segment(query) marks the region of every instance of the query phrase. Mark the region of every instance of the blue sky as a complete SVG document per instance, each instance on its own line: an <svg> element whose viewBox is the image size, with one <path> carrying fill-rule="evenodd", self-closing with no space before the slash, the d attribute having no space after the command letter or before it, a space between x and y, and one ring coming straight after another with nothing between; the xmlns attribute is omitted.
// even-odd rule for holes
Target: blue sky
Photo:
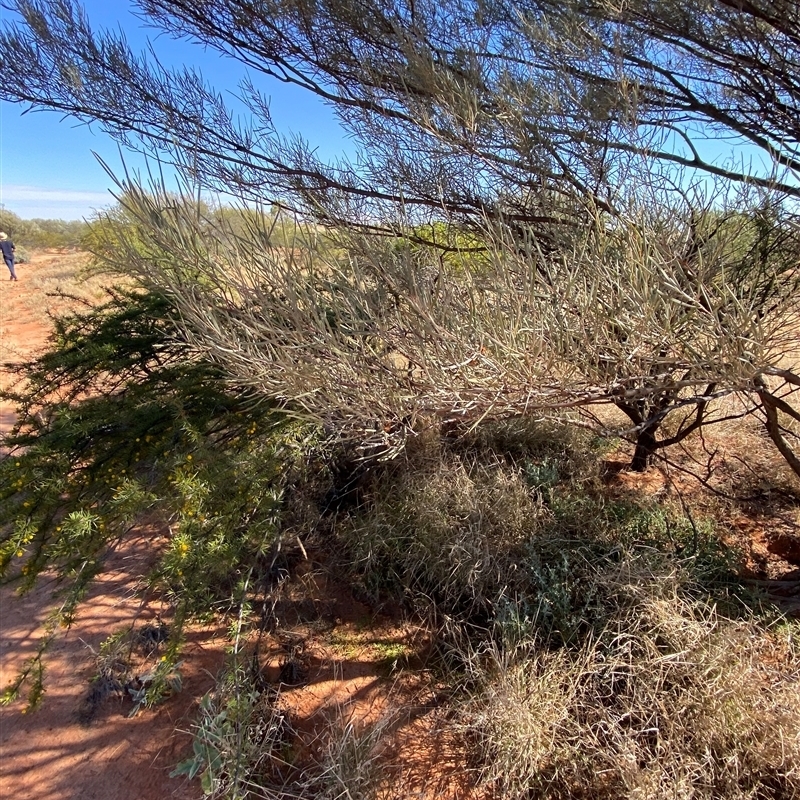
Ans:
<svg viewBox="0 0 800 800"><path fill-rule="evenodd" d="M115 202L108 191L114 184L92 153L97 153L115 173L122 174L123 158L127 167L136 170L145 166L142 158L128 151L121 154L116 143L97 126L88 126L52 112L25 112L21 105L0 102L0 204L24 218L82 219ZM234 91L245 69L236 62L186 42L177 42L149 27L131 12L136 8L127 0L83 0L93 28L121 29L135 52L141 51L150 40L162 63L196 66L216 89ZM259 87L272 99L271 112L281 131L302 133L325 159L330 159L353 150L331 110L307 92L275 81L266 84L264 76L255 76ZM750 148L712 140L702 146L703 152L717 162L752 160L757 172L767 172L761 154ZM7 14L0 5L0 21Z"/></svg>
<svg viewBox="0 0 800 800"><path fill-rule="evenodd" d="M81 219L114 202L109 190L114 184L94 156L93 150L117 173L121 173L123 163L118 145L97 126L87 126L53 112L26 112L20 104L0 102L0 205L24 218ZM196 65L216 88L234 90L245 71L238 64L185 42L176 42L146 25L131 13L132 5L126 0L83 0L93 28L122 29L133 51L141 51L149 38L163 63ZM276 82L265 85L261 80L260 85L272 99L271 111L276 122L284 132L303 133L324 157L334 158L347 149L347 141L332 112L308 93ZM135 154L123 150L125 164L133 169L141 168L145 162ZM0 9L0 19L8 14Z"/></svg>

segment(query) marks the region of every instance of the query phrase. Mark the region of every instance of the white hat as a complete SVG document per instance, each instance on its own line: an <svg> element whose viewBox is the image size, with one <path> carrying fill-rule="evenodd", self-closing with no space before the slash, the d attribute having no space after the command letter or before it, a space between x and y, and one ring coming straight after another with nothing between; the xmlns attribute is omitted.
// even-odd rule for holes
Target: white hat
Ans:
<svg viewBox="0 0 800 800"><path fill-rule="evenodd" d="M6 233L2 232L0 232L0 240L4 240L8 238Z"/></svg>

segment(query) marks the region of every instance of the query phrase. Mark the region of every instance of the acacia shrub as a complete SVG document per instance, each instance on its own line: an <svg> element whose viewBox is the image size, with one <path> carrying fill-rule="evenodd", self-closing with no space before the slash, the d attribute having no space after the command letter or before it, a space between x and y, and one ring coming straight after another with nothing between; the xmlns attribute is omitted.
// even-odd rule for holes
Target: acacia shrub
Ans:
<svg viewBox="0 0 800 800"><path fill-rule="evenodd" d="M165 296L133 288L109 290L107 302L57 319L48 350L29 362L14 365L17 382L1 394L19 408L18 422L3 442L10 452L0 463L0 579L27 592L45 570L56 577L60 599L39 652L7 691L6 700L16 695L27 677L32 679L28 697L34 705L42 693L42 655L58 626L69 627L111 547L123 537L146 511L162 521L169 533L165 548L154 551L155 564L148 578L170 605L175 618L171 657L159 666L165 676L177 661L183 622L189 617L240 607L250 573L266 568L268 555L277 540L285 469L294 459L294 429L272 405L229 388L218 368L196 357L179 338L172 319L173 307Z"/></svg>

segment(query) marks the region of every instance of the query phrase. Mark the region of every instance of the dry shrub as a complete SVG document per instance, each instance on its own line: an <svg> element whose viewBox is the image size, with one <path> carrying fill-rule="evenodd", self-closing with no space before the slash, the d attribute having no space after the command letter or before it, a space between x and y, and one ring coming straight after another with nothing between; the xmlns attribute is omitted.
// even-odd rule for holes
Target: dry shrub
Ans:
<svg viewBox="0 0 800 800"><path fill-rule="evenodd" d="M387 784L387 767L384 750L397 716L390 710L371 723L358 719L348 708L338 708L316 728L313 742L301 742L302 737L291 725L291 707L277 691L264 691L261 681L249 670L233 667L218 676L216 689L201 699L198 718L192 727L193 749L192 756L180 763L172 774L199 778L203 796L215 800L240 800L262 798L274 800L376 800L393 796Z"/></svg>
<svg viewBox="0 0 800 800"><path fill-rule="evenodd" d="M441 421L467 424L616 404L628 417L624 430L653 437L667 415L696 409L695 427L688 420L683 432L701 426L710 400L748 391L796 346L789 326L797 317L796 276L750 244L756 236L755 219L763 221L765 245L789 247L790 229L745 203L750 212L677 209L649 197L629 204L611 221L599 210L551 249L543 250L500 220L488 219L448 256L402 213L386 222L393 235L380 238L351 228L313 231L295 246L271 247L275 218L256 214L243 231L201 211L191 197L124 184L124 210L130 222L105 248L108 264L173 297L184 336L235 381L322 424L369 455L397 456L408 438ZM444 237L463 237L465 231L453 222L441 223ZM698 214L712 230L698 233Z"/></svg>
<svg viewBox="0 0 800 800"><path fill-rule="evenodd" d="M454 443L440 440L421 443L411 462L386 469L367 492L364 504L337 523L337 533L364 578L377 588L403 589L419 609L437 611L437 667L456 697L466 697L458 725L471 752L478 788L497 798L775 798L800 795L800 692L791 680L797 664L788 652L780 666L766 650L774 638L752 611L746 591L735 580L738 555L723 544L711 520L692 519L667 503L609 498L600 491L588 444L558 439L555 429L544 426L545 436L480 428Z"/></svg>
<svg viewBox="0 0 800 800"><path fill-rule="evenodd" d="M800 790L800 692L788 672L772 674L758 658L766 637L752 624L719 620L713 607L681 598L677 574L659 577L622 567L616 574L603 576L601 591L618 599L618 609L601 633L575 649L535 650L472 659L474 674L482 686L464 711L464 725L484 783L502 798L737 798L794 797Z"/></svg>
<svg viewBox="0 0 800 800"><path fill-rule="evenodd" d="M372 592L403 591L433 599L440 611L469 613L496 600L503 587L507 586L523 556L523 544L540 525L546 510L526 483L522 471L498 464L470 464L462 458L444 454L428 469L398 469L389 480L380 481L369 505L338 524L337 531L354 565Z"/></svg>
<svg viewBox="0 0 800 800"><path fill-rule="evenodd" d="M29 262L24 265L20 274L28 286L26 294L19 299L31 311L41 315L42 311L42 298L46 297L46 308L51 313L57 313L74 308L80 303L94 304L104 296L104 287L111 282L108 276L91 270L91 254L80 251L66 253L58 252L37 251L32 254ZM134 282L119 277L114 280L117 285L124 283L129 285Z"/></svg>
<svg viewBox="0 0 800 800"><path fill-rule="evenodd" d="M339 714L333 717L329 725L320 735L320 744L318 756L312 768L304 772L303 777L294 788L294 794L287 793L286 798L313 798L317 800L387 800L396 796L388 782L387 762L384 753L396 716L390 712L370 724L360 722L342 708Z"/></svg>

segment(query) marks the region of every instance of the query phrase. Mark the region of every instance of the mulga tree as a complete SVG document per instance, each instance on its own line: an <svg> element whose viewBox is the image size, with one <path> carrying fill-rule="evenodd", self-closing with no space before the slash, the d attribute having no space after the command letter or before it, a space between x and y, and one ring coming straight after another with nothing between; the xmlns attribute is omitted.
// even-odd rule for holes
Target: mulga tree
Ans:
<svg viewBox="0 0 800 800"><path fill-rule="evenodd" d="M671 226L641 193L685 192L691 173L772 193L770 208L798 195L794 169L798 13L787 0L756 0L743 6L722 0L611 5L598 0L495 2L491 0L301 2L297 0L139 0L140 11L167 35L191 39L247 66L250 77L238 89L250 116L243 122L195 69L167 67L131 51L120 34L94 31L79 6L70 0L15 0L0 40L0 96L96 122L123 143L170 161L191 185L232 194L241 204L270 202L338 233L335 263L274 250L257 230L214 252L170 203L131 189L132 209L174 261L198 266L203 280L186 283L190 269L168 274L149 265L142 271L171 291L198 344L243 382L358 434L363 442L414 430L422 417L468 419L612 402L629 416L637 446L634 466L643 467L659 447L658 428L672 409L694 409L682 432L705 424L709 401L730 390L770 394L766 378L787 351L782 338L772 338L792 312L792 275L770 257L774 232L749 254L717 244L724 238L699 230L695 220L706 212L689 204ZM269 78L303 88L331 106L356 145L356 156L327 164L300 138L283 137L273 122L265 92ZM709 131L733 135L761 149L776 174L764 175L720 166L703 154L696 140ZM786 204L779 227L782 253L794 252ZM438 225L469 233L471 247L456 236L429 236ZM398 247L373 235L396 237Z"/></svg>
<svg viewBox="0 0 800 800"><path fill-rule="evenodd" d="M735 211L713 208L701 214L663 205L632 206L612 218L600 214L554 252L508 240L509 231L492 226L447 257L419 244L424 232L417 226L399 240L360 233L328 235L334 246L317 247L310 236L302 249L271 246L273 222L266 216L242 235L212 217L198 217L187 203L177 203L167 194L128 187L125 195L135 241L117 240L107 257L146 279L155 279L175 301L192 344L252 391L264 393L351 440L366 454L391 456L410 434L430 425L466 427L483 420L580 409L589 423L609 433L607 416L594 416L592 406L615 405L629 423L614 430L634 442L633 469L646 469L657 453L721 417L715 401L732 393L761 391L794 345L796 231L780 210L766 204ZM150 252L182 253L181 267L161 267ZM681 419L665 428L667 417Z"/></svg>

